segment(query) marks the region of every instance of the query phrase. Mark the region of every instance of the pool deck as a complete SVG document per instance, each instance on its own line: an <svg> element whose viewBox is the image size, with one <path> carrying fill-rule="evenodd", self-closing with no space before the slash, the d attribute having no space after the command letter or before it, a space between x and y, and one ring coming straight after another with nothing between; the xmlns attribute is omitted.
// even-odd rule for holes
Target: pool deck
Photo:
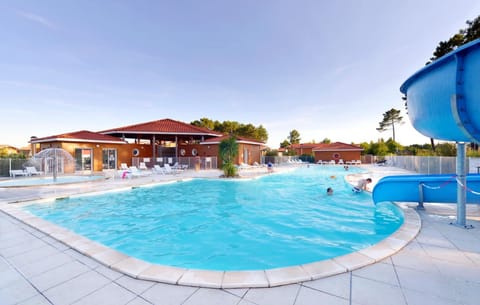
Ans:
<svg viewBox="0 0 480 305"><path fill-rule="evenodd" d="M381 252L358 254L375 259L357 269L354 263L338 262L347 269L336 275L270 288L224 288L216 289L174 285L145 280L136 279L101 264L98 258L94 259L81 253L73 247L59 241L48 234L48 228L40 231L4 212L0 212L0 304L212 304L266 305L330 304L478 304L480 297L480 210L478 204L467 208L468 223L475 227L468 230L451 225L456 209L455 205L437 204L426 204L426 210L415 213L413 204L400 204L412 218L409 224L415 224L417 214L422 224L419 234L413 237L412 241L393 255L383 258ZM0 210L11 210L13 205L7 203L66 196L91 191L103 191L171 180L186 179L190 177L218 177L218 171L188 171L175 176L155 176L125 180L119 179L110 179L101 183L96 182L49 187L33 187L18 189L0 189ZM351 176L352 181L361 176L373 178L374 183L385 174L408 173L394 168L370 166L365 165L364 169L370 173ZM243 176L256 176L267 169L242 171Z"/></svg>

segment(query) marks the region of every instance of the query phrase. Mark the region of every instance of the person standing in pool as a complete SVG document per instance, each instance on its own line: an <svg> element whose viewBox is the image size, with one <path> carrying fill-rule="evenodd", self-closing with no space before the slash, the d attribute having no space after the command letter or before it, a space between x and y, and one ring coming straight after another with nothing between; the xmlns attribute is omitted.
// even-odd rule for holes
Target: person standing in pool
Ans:
<svg viewBox="0 0 480 305"><path fill-rule="evenodd" d="M367 185L372 182L372 180L371 178L367 178L365 179L360 179L357 184L357 186L353 187L352 191L353 190L355 192L360 192L366 190L367 190Z"/></svg>
<svg viewBox="0 0 480 305"><path fill-rule="evenodd" d="M332 194L333 196L333 189L330 187L328 187L327 190L327 195L331 196Z"/></svg>

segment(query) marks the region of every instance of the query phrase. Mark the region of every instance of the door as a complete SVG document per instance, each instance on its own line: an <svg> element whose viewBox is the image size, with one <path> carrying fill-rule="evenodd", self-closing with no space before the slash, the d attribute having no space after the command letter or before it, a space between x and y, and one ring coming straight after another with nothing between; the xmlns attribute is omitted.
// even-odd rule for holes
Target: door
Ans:
<svg viewBox="0 0 480 305"><path fill-rule="evenodd" d="M92 149L84 148L79 148L75 150L76 170L81 170L79 171L86 170L91 170L92 168L92 161L93 153Z"/></svg>
<svg viewBox="0 0 480 305"><path fill-rule="evenodd" d="M108 149L108 148L102 150L103 169L116 169L117 167L117 150L115 149Z"/></svg>

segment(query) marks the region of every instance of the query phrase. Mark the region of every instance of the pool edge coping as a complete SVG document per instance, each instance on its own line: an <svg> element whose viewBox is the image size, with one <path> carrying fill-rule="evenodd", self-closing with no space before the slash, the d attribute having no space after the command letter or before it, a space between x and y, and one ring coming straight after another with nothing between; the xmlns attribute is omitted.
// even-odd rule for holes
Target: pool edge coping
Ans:
<svg viewBox="0 0 480 305"><path fill-rule="evenodd" d="M232 288L268 288L314 280L355 270L380 261L398 252L417 236L421 228L421 222L420 217L414 209L394 203L403 212L404 218L403 224L391 235L372 246L339 257L300 265L270 269L247 271L217 271L182 268L150 263L124 254L34 215L20 208L21 203L0 203L0 210L10 216L35 229L40 231L82 254L93 259L110 268L137 279L184 286L227 289Z"/></svg>

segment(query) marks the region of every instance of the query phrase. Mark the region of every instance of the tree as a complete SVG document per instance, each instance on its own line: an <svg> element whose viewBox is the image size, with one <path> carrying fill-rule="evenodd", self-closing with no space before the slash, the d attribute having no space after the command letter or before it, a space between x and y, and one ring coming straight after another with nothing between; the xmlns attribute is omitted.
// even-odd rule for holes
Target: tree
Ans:
<svg viewBox="0 0 480 305"><path fill-rule="evenodd" d="M220 142L219 147L219 153L223 163L222 168L224 172L224 177L235 177L237 169L234 164L235 159L238 154L238 144L234 136L230 136L229 138L224 140Z"/></svg>
<svg viewBox="0 0 480 305"><path fill-rule="evenodd" d="M324 138L321 143L328 144L332 143L330 142L332 141L328 138Z"/></svg>
<svg viewBox="0 0 480 305"><path fill-rule="evenodd" d="M201 119L193 121L190 124L219 132L226 134L235 135L249 138L257 140L266 143L268 139L268 133L266 129L260 124L257 128L252 124L244 124L234 121L226 121L220 122L217 120L214 121L210 119L206 118L201 118Z"/></svg>
<svg viewBox="0 0 480 305"><path fill-rule="evenodd" d="M255 137L254 138L265 143L267 142L268 138L268 133L266 129L266 128L263 127L263 125L259 125L256 129Z"/></svg>
<svg viewBox="0 0 480 305"><path fill-rule="evenodd" d="M293 144L299 144L301 139L300 137L300 133L296 130L295 129L291 131L288 138L290 143Z"/></svg>
<svg viewBox="0 0 480 305"><path fill-rule="evenodd" d="M392 138L389 138L385 143L388 148L388 152L391 153L395 153L403 149L402 145L401 145L393 140Z"/></svg>
<svg viewBox="0 0 480 305"><path fill-rule="evenodd" d="M441 143L437 145L437 146L435 154L439 156L456 156L456 145L452 143Z"/></svg>
<svg viewBox="0 0 480 305"><path fill-rule="evenodd" d="M455 34L447 40L439 42L429 62L427 62L427 65L448 53L463 45L480 37L480 15L472 21L466 20L467 28L461 29Z"/></svg>
<svg viewBox="0 0 480 305"><path fill-rule="evenodd" d="M388 111L383 114L383 119L380 123L379 121L379 127L375 129L380 132L386 131L387 130L391 128L392 130L393 137L392 138L394 143L395 141L395 124L402 124L403 122L403 117L400 115L401 111L393 108L392 109Z"/></svg>
<svg viewBox="0 0 480 305"><path fill-rule="evenodd" d="M286 139L281 143L280 144L280 148L286 148L290 146L292 144Z"/></svg>
<svg viewBox="0 0 480 305"><path fill-rule="evenodd" d="M214 130L215 126L215 122L213 120L206 118L201 118L200 120L196 120L190 123L193 125L200 127L206 128L212 130Z"/></svg>

